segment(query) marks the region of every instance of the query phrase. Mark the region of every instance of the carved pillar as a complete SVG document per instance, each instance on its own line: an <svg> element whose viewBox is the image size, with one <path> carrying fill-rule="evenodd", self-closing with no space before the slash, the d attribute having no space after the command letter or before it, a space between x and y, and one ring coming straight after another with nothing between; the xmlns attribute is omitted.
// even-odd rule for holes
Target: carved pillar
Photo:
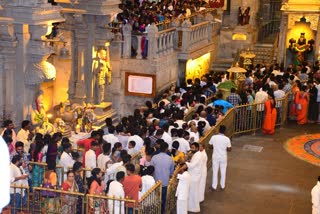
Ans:
<svg viewBox="0 0 320 214"><path fill-rule="evenodd" d="M287 51L286 44L286 39L288 27L288 16L287 14L283 14L282 17L280 27L281 30L279 36L278 47L278 51L277 62L282 63L286 63L286 49Z"/></svg>
<svg viewBox="0 0 320 214"><path fill-rule="evenodd" d="M138 34L134 36L138 37L137 38L138 43L137 48L137 54L136 58L138 59L142 59L142 54L141 45L142 43L141 42L143 35L139 34Z"/></svg>
<svg viewBox="0 0 320 214"><path fill-rule="evenodd" d="M15 124L17 122L15 113L14 109L15 105L14 101L14 72L16 68L16 48L17 44L16 39L14 35L14 30L12 22L14 20L5 18L0 18L0 41L1 45L0 54L0 90L2 94L0 97L0 118L11 118Z"/></svg>
<svg viewBox="0 0 320 214"><path fill-rule="evenodd" d="M209 22L207 30L208 30L208 42L211 42L212 40L214 27L213 29L213 23L214 25L213 20L213 16L209 13L207 13L205 17L205 20Z"/></svg>
<svg viewBox="0 0 320 214"><path fill-rule="evenodd" d="M181 26L182 34L182 52L185 52L189 49L192 42L191 39L192 39L191 34L191 29L192 23L188 19L184 21Z"/></svg>

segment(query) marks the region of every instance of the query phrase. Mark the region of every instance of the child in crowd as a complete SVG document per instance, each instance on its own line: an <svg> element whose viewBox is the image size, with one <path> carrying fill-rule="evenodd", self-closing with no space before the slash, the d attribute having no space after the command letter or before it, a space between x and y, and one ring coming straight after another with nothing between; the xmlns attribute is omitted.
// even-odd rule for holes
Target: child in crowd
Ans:
<svg viewBox="0 0 320 214"><path fill-rule="evenodd" d="M135 150L136 142L134 141L129 141L128 146L128 154L132 156L137 153L136 148Z"/></svg>

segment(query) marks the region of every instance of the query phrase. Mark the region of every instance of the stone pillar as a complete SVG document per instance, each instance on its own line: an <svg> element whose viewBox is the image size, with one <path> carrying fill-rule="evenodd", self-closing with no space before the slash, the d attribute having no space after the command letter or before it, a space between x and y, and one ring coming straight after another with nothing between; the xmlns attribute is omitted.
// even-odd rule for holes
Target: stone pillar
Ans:
<svg viewBox="0 0 320 214"><path fill-rule="evenodd" d="M279 34L278 48L278 52L277 61L279 63L286 63L286 49L287 51L286 44L286 39L288 27L288 16L287 14L283 14L282 17L280 27L281 30Z"/></svg>
<svg viewBox="0 0 320 214"><path fill-rule="evenodd" d="M320 15L319 17L318 26L317 31L315 45L315 58L316 60L320 60Z"/></svg>
<svg viewBox="0 0 320 214"><path fill-rule="evenodd" d="M214 27L213 29L214 22L213 24L213 16L209 13L207 13L205 17L205 20L208 21L209 21L208 30L208 42L211 42L212 40Z"/></svg>
<svg viewBox="0 0 320 214"><path fill-rule="evenodd" d="M129 24L127 24L123 26L123 35L124 39L123 46L123 57L126 58L131 58L131 38L132 26Z"/></svg>
<svg viewBox="0 0 320 214"><path fill-rule="evenodd" d="M17 124L16 116L14 109L15 105L14 101L14 73L12 72L16 70L16 49L17 43L16 39L14 35L14 28L12 23L13 19L4 18L0 18L0 36L1 34L0 41L1 45L0 54L0 90L2 94L0 98L0 118L9 118L13 120Z"/></svg>
<svg viewBox="0 0 320 214"><path fill-rule="evenodd" d="M181 26L182 34L182 52L187 52L190 47L191 43L191 31L190 26L191 28L192 24L188 19L184 21Z"/></svg>
<svg viewBox="0 0 320 214"><path fill-rule="evenodd" d="M158 45L157 39L158 28L153 24L147 28L148 35L147 33L148 41L148 57L149 59L153 59L157 57Z"/></svg>

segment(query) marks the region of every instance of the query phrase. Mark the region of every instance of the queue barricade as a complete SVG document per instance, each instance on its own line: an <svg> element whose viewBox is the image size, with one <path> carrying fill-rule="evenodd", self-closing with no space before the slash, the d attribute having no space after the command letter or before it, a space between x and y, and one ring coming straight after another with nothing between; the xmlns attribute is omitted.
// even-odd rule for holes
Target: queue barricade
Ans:
<svg viewBox="0 0 320 214"><path fill-rule="evenodd" d="M26 213L30 213L30 195L29 186L19 185L12 184L11 186L10 184L10 201L9 205L3 208L2 213L3 214L9 214Z"/></svg>
<svg viewBox="0 0 320 214"><path fill-rule="evenodd" d="M163 212L167 214L176 213L176 201L177 203L176 196L176 191L178 184L178 180L176 176L172 176L169 181L167 188L166 200L165 205L165 212ZM180 166L178 165L175 170L174 174L175 174L180 170Z"/></svg>
<svg viewBox="0 0 320 214"><path fill-rule="evenodd" d="M40 187L33 187L33 193L32 204L30 204L32 213L39 213L43 214L48 213L52 214L71 213L85 213L85 194L77 192L65 191L57 189L46 188Z"/></svg>
<svg viewBox="0 0 320 214"><path fill-rule="evenodd" d="M138 204L135 200L131 200L127 198L122 198L110 197L104 194L99 195L87 194L85 197L86 202L87 206L85 212L87 214L103 214L108 213L113 214L128 213L129 209L132 209L132 213L138 213L139 211Z"/></svg>
<svg viewBox="0 0 320 214"><path fill-rule="evenodd" d="M30 161L29 164L30 165L32 166L31 177L32 181L32 186L37 187L39 187L43 182L43 176L48 169L47 168L47 163L40 162L36 162ZM58 186L61 186L64 181L64 171L63 166L59 165L57 165L55 170L57 174L58 178Z"/></svg>
<svg viewBox="0 0 320 214"><path fill-rule="evenodd" d="M162 183L163 182L159 181L155 183L155 184L151 189L141 196L140 200L139 201L139 213L144 214L151 214L149 213L156 214L160 214L161 212L162 191Z"/></svg>

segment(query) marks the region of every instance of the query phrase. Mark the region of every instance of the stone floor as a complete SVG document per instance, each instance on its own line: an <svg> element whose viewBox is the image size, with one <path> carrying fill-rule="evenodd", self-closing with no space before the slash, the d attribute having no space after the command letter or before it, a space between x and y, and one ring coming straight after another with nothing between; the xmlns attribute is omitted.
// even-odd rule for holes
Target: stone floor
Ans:
<svg viewBox="0 0 320 214"><path fill-rule="evenodd" d="M283 147L284 142L288 139L295 136L303 134L319 132L320 125L312 124L302 126L298 126L292 122L283 127L276 130L276 134L272 136L266 136L260 133L253 135L245 135L238 137L233 137L232 142L233 150L229 155L227 172L226 189L223 191L210 192L209 188L211 184L212 174L212 169L208 170L207 188L205 197L205 201L201 204L201 213L220 214L252 214L256 213L261 214L307 214L311 213L311 196L310 192L312 188L316 183L317 177L320 173L319 167L310 164L294 157L287 153ZM264 147L261 152L246 151L242 149L245 144Z"/></svg>

